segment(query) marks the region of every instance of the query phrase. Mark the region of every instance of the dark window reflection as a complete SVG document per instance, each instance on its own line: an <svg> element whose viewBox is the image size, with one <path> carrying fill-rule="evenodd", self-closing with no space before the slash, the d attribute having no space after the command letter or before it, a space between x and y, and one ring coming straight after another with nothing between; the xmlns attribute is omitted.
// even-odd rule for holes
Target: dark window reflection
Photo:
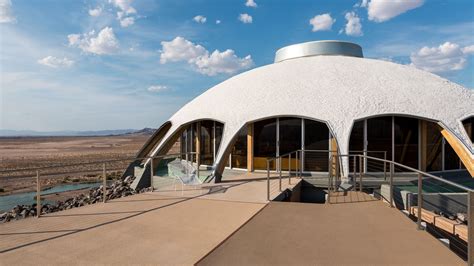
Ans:
<svg viewBox="0 0 474 266"><path fill-rule="evenodd" d="M325 123L309 120L304 120L305 128L305 150L329 150L329 129ZM324 172L328 171L329 156L329 152L314 152L308 151L304 153L304 171L319 171Z"/></svg>
<svg viewBox="0 0 474 266"><path fill-rule="evenodd" d="M269 119L261 121L254 123L254 169L267 169L266 161L268 157L276 157L276 119Z"/></svg>
<svg viewBox="0 0 474 266"><path fill-rule="evenodd" d="M247 126L244 126L238 133L237 138L232 150L231 157L232 158L231 163L232 168L247 168L247 130L248 132Z"/></svg>
<svg viewBox="0 0 474 266"><path fill-rule="evenodd" d="M414 167L412 168L418 169L418 138L419 124L418 119L413 118L401 117L394 117L394 128L395 134L394 138L395 150L395 161L407 166ZM406 169L402 169L394 168L398 171L407 171Z"/></svg>

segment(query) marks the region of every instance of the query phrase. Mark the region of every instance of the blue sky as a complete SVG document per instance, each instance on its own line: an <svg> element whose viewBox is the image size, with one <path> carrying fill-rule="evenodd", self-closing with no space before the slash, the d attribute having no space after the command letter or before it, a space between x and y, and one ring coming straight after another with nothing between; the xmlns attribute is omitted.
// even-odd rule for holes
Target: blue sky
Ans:
<svg viewBox="0 0 474 266"><path fill-rule="evenodd" d="M328 1L302 0L177 1L149 0L0 0L0 129L52 131L57 130L88 130L157 127L187 102L214 85L234 75L250 69L272 63L275 51L285 45L308 41L330 39L346 40L360 44L366 57L389 60L427 70L469 88L474 88L474 0L429 1L345 0Z"/></svg>

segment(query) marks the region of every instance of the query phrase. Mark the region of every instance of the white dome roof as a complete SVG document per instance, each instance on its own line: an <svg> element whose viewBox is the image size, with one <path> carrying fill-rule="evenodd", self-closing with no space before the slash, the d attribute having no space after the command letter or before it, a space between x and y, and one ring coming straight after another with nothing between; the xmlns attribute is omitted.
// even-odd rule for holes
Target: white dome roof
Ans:
<svg viewBox="0 0 474 266"><path fill-rule="evenodd" d="M474 153L473 145L464 131L461 121L467 117L474 115L474 92L440 77L413 67L379 60L342 56L313 56L292 59L254 69L235 76L211 88L187 104L171 117L172 126L164 140L182 125L195 120L210 119L220 121L225 124L221 145L216 160L220 159L224 149L242 126L248 122L274 116L292 116L305 117L327 122L330 129L337 139L341 153L346 154L353 121L371 116L395 114L420 117L437 121L444 127L456 135L465 145L470 152Z"/></svg>

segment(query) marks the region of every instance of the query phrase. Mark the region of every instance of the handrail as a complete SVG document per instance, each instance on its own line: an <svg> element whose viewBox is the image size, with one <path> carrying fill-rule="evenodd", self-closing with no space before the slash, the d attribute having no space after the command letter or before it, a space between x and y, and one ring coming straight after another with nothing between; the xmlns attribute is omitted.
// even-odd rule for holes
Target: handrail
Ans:
<svg viewBox="0 0 474 266"><path fill-rule="evenodd" d="M156 156L134 157L124 157L120 159L116 159L96 161L80 163L70 164L54 165L50 166L38 167L27 168L15 169L0 170L0 174L5 173L13 172L32 171L33 171L56 168L87 165L97 164L110 163L115 162L128 161L128 160L132 161L148 159L153 159L171 157L182 156L180 155L199 154L196 152L188 152L186 153L181 153L161 155Z"/></svg>
<svg viewBox="0 0 474 266"><path fill-rule="evenodd" d="M362 155L334 155L337 156L356 156L378 161L387 162L417 173L421 174L424 176L429 177L448 184L461 189L464 190L474 192L474 189L469 188L459 184L453 182L434 175L428 173L408 166L402 164L394 161L391 161L375 157Z"/></svg>

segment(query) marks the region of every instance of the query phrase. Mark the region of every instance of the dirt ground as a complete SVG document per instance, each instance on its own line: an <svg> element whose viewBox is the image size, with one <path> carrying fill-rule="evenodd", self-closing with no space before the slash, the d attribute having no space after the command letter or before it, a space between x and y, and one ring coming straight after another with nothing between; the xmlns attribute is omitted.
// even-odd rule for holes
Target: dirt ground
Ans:
<svg viewBox="0 0 474 266"><path fill-rule="evenodd" d="M124 135L120 136L78 137L0 137L0 171L12 169L20 169L51 166L59 166L49 169L39 171L42 178L42 186L50 186L59 183L90 181L99 179L102 172L102 164L96 164L77 166L64 166L64 165L108 160L123 159L133 157L151 135ZM14 192L22 192L34 190L36 185L35 180L36 171L18 171L14 172L0 172L0 196ZM106 166L109 174L118 175L128 166L130 159L119 162L109 163Z"/></svg>

